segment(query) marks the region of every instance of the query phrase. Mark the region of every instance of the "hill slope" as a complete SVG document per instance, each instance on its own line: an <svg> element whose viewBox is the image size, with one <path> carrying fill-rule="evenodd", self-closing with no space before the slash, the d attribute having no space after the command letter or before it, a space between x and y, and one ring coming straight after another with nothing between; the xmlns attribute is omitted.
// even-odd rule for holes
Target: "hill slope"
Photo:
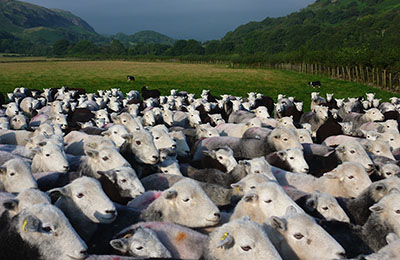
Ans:
<svg viewBox="0 0 400 260"><path fill-rule="evenodd" d="M120 33L116 34L113 38L118 40L122 42L126 46L138 44L139 43L144 44L155 43L172 45L173 44L175 40L167 36L157 32L148 30L146 31L141 31L136 33L132 35L127 35L123 33Z"/></svg>
<svg viewBox="0 0 400 260"><path fill-rule="evenodd" d="M93 40L100 37L90 25L80 18L66 11L55 9L49 9L32 4L13 0L0 0L0 31L8 33L20 39L26 39L34 42L49 43L53 43L57 40L63 38L74 41L85 39Z"/></svg>
<svg viewBox="0 0 400 260"><path fill-rule="evenodd" d="M238 28L232 32L228 32L221 40L221 45L226 46L230 51L235 53L250 54L259 53L267 55L278 55L287 59L300 61L309 60L317 60L316 55L320 56L318 61L327 63L332 62L337 63L340 55L342 56L342 62L352 61L365 64L371 63L376 64L388 62L383 58L395 59L400 60L398 52L400 45L400 2L396 0L317 0L316 2L298 12L293 13L285 17L275 18L267 18L260 22L251 22ZM335 56L334 61L329 59L328 55ZM315 52L310 57L309 52ZM329 55L334 51L336 55Z"/></svg>

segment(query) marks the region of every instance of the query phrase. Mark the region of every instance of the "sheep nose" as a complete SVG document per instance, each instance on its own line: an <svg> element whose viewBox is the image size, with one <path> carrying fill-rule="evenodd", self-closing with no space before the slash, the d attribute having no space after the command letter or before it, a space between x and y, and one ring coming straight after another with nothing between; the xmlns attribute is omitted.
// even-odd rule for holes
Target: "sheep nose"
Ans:
<svg viewBox="0 0 400 260"><path fill-rule="evenodd" d="M337 252L337 256L340 258L338 259L345 259L346 257L346 256L345 252L340 252L338 254Z"/></svg>
<svg viewBox="0 0 400 260"><path fill-rule="evenodd" d="M79 253L80 255L84 257L87 256L88 253L87 250L81 250Z"/></svg>
<svg viewBox="0 0 400 260"><path fill-rule="evenodd" d="M215 216L217 220L219 220L221 216L220 217L220 213L216 212L218 213L214 213L214 217Z"/></svg>
<svg viewBox="0 0 400 260"><path fill-rule="evenodd" d="M155 160L158 160L160 158L158 156L154 155L151 157Z"/></svg>
<svg viewBox="0 0 400 260"><path fill-rule="evenodd" d="M176 144L174 144L171 146L174 150L176 148Z"/></svg>
<svg viewBox="0 0 400 260"><path fill-rule="evenodd" d="M309 168L304 168L303 170L304 172L308 172L309 170Z"/></svg>
<svg viewBox="0 0 400 260"><path fill-rule="evenodd" d="M63 166L63 167L67 172L69 170L69 166Z"/></svg>

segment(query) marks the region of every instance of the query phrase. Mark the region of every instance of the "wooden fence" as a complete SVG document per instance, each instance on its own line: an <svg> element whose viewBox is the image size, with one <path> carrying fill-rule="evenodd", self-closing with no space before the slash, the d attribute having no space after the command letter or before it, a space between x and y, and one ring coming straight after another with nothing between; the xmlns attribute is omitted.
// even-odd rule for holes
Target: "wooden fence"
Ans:
<svg viewBox="0 0 400 260"><path fill-rule="evenodd" d="M334 79L346 80L349 81L358 82L369 85L378 87L382 89L396 92L400 92L400 74L391 72L384 69L374 68L363 66L356 66L352 67L346 66L339 66L331 67L319 64L285 64L276 64L272 67L276 69L287 70L318 75L322 75Z"/></svg>
<svg viewBox="0 0 400 260"><path fill-rule="evenodd" d="M222 60L199 61L187 60L181 60L177 59L176 61L183 63L210 64L226 64L233 68L249 67L262 68L269 68L292 71L316 75L320 75L335 79L357 82L368 85L378 87L382 89L394 92L400 92L400 73L396 73L379 68L364 66L356 66L352 67L348 66L336 66L332 67L320 64L309 64L303 63L299 64L281 63L272 65L268 63L245 64L239 63L234 63Z"/></svg>

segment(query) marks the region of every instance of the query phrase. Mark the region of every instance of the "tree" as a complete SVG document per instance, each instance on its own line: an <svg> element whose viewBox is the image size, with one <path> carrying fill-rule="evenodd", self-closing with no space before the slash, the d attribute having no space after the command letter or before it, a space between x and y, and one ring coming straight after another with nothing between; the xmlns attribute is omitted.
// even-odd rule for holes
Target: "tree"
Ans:
<svg viewBox="0 0 400 260"><path fill-rule="evenodd" d="M120 41L115 39L116 40L113 40L110 46L110 51L112 56L119 56L126 55L127 53L127 51L124 46Z"/></svg>
<svg viewBox="0 0 400 260"><path fill-rule="evenodd" d="M65 39L63 39L56 41L53 45L53 54L55 55L59 55L59 56L67 54L68 49L70 46L70 45L69 41Z"/></svg>

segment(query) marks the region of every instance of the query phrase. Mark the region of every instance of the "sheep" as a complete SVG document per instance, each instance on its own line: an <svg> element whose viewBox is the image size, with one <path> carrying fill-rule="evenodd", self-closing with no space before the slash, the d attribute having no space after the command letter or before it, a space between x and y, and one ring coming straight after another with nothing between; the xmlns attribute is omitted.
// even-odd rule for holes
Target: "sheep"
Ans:
<svg viewBox="0 0 400 260"><path fill-rule="evenodd" d="M310 131L306 129L297 129L296 128L295 133L301 144L306 143L313 143L313 142Z"/></svg>
<svg viewBox="0 0 400 260"><path fill-rule="evenodd" d="M165 149L175 149L176 147L176 142L168 135L168 131L165 131L165 130L158 127L154 127L149 130L153 138L155 146L158 150Z"/></svg>
<svg viewBox="0 0 400 260"><path fill-rule="evenodd" d="M26 208L13 218L7 218L3 215L1 219L0 242L0 249L3 259L42 259L49 260L53 259L68 260L72 258L77 259L84 259L87 254L87 246L77 234L64 214L54 206L47 203L43 204L39 204Z"/></svg>
<svg viewBox="0 0 400 260"><path fill-rule="evenodd" d="M223 137L217 137L207 138L201 141L197 147L193 157L194 160L199 160L202 156L202 151L206 148L210 150L223 145L229 146L234 152L234 157L249 158L254 158L264 156L272 152L297 147L302 149L302 147L296 136L295 136L291 130L287 129L274 129L264 138L245 138Z"/></svg>
<svg viewBox="0 0 400 260"><path fill-rule="evenodd" d="M182 175L180 168L179 163L176 157L176 153L170 149L163 149L161 150L160 151L160 161L156 166L160 172L168 174L171 174Z"/></svg>
<svg viewBox="0 0 400 260"><path fill-rule="evenodd" d="M353 135L357 134L356 130L360 128L364 123L369 122L380 121L384 120L384 116L383 115L379 110L375 108L371 108L365 112L365 114L356 113L352 113L348 114L344 117L343 118L343 122L352 122L353 124Z"/></svg>
<svg viewBox="0 0 400 260"><path fill-rule="evenodd" d="M128 141L120 148L121 154L125 155L125 158L129 155L133 154L136 161L140 163L149 164L153 165L159 162L159 152L156 147L152 135L148 131L144 130L136 130L138 131L133 131L131 135L123 136Z"/></svg>
<svg viewBox="0 0 400 260"><path fill-rule="evenodd" d="M238 124L241 123L245 123L252 119L256 117L256 114L247 111L241 110L237 110L239 111L235 111L230 114L228 119L228 123ZM261 111L260 109L259 111Z"/></svg>
<svg viewBox="0 0 400 260"><path fill-rule="evenodd" d="M220 213L218 209L212 201L207 196L201 188L195 181L187 179L179 181L163 192L161 196L150 204L149 207L142 212L141 217L147 221L166 221L190 227L203 227L216 225L220 219Z"/></svg>
<svg viewBox="0 0 400 260"><path fill-rule="evenodd" d="M316 133L320 126L322 126L328 119L328 108L326 107L321 106L317 106L314 108L314 112L308 112L303 114L300 120L300 124L306 123L310 123L312 127L312 136L316 138Z"/></svg>
<svg viewBox="0 0 400 260"><path fill-rule="evenodd" d="M385 178L389 178L393 176L395 176L399 177L400 175L400 166L396 165L398 164L389 163L378 167L377 165L376 167L378 171L378 175L379 175Z"/></svg>
<svg viewBox="0 0 400 260"><path fill-rule="evenodd" d="M267 231L267 233L274 245L283 259L343 259L345 256L345 252L342 246L335 241L328 233L317 224L315 220L306 214L298 211L293 207L289 206L284 216L280 217L272 216L264 226Z"/></svg>
<svg viewBox="0 0 400 260"><path fill-rule="evenodd" d="M400 134L396 131L394 130L390 130L383 133L379 136L378 136L377 140L381 140L386 142L390 145L393 150L400 148Z"/></svg>
<svg viewBox="0 0 400 260"><path fill-rule="evenodd" d="M147 89L147 86L143 86L141 89L141 95L143 99L154 98L159 98L161 94L159 90L156 89L152 90Z"/></svg>
<svg viewBox="0 0 400 260"><path fill-rule="evenodd" d="M400 258L399 252L398 249L400 246L400 240L398 235L394 233L389 233L386 237L387 246L382 247L378 252L367 255L363 255L361 259L366 260L389 260L396 259Z"/></svg>
<svg viewBox="0 0 400 260"><path fill-rule="evenodd" d="M190 148L186 140L186 138L185 134L181 131L170 131L172 132L168 132L168 135L174 140L176 144L176 148L177 156L183 158L188 157L190 154Z"/></svg>
<svg viewBox="0 0 400 260"><path fill-rule="evenodd" d="M50 198L44 193L36 189L32 188L29 188L22 191L14 198L7 199L2 202L3 206L7 209L9 216L13 217L19 213L26 208L30 207L37 204L46 203L51 204ZM1 215L2 211L0 214Z"/></svg>
<svg viewBox="0 0 400 260"><path fill-rule="evenodd" d="M7 105L3 105L4 108L6 108L5 115L9 118L10 118L18 114L19 112L19 108L17 104L18 103L12 102L8 103Z"/></svg>
<svg viewBox="0 0 400 260"><path fill-rule="evenodd" d="M105 192L111 200L115 201L119 199L120 197L125 199L130 200L144 193L144 188L142 184L136 175L135 171L130 167L120 167L109 170L105 171L97 171L98 174L107 179L106 183L110 183L111 185L106 186L104 182L103 183L103 178L100 177L100 181L102 185ZM110 194L107 192L109 189L116 190L116 194Z"/></svg>
<svg viewBox="0 0 400 260"><path fill-rule="evenodd" d="M21 192L26 189L33 188L37 188L37 184L32 175L31 171L29 167L23 160L18 158L14 158L9 160L0 166L0 190L10 192L10 193L17 192Z"/></svg>
<svg viewBox="0 0 400 260"><path fill-rule="evenodd" d="M271 164L271 165L288 171L300 173L308 173L309 169L309 168L306 161L305 162L303 151L297 148L291 148L293 149L288 149L275 152L270 154L265 157L269 164Z"/></svg>
<svg viewBox="0 0 400 260"><path fill-rule="evenodd" d="M20 145L24 146L27 142L33 135L33 132L25 130L0 130L0 142L1 144Z"/></svg>
<svg viewBox="0 0 400 260"><path fill-rule="evenodd" d="M7 117L0 117L0 130L5 130L10 129L10 126L9 121Z"/></svg>
<svg viewBox="0 0 400 260"><path fill-rule="evenodd" d="M128 131L131 132L141 130L142 126L135 120L135 118L128 113L126 112L124 112L119 115L118 116L113 114L112 113L111 118L115 124L119 124L125 126Z"/></svg>
<svg viewBox="0 0 400 260"><path fill-rule="evenodd" d="M368 175L364 168L361 164L354 162L345 162L340 165L330 172L325 173L322 177L318 178L309 175L286 172L277 168L273 168L273 172L276 178L281 185L292 186L302 191L311 193L317 190L321 192L330 194L336 197L356 197L366 188L372 183L368 176Z"/></svg>
<svg viewBox="0 0 400 260"><path fill-rule="evenodd" d="M90 240L97 228L97 223L103 223L108 224L114 222L117 216L117 212L115 206L105 194L101 187L99 181L88 177L80 177L64 187L52 189L47 192L52 199L57 207L61 209L71 222L71 223L80 236L87 242Z"/></svg>
<svg viewBox="0 0 400 260"><path fill-rule="evenodd" d="M129 230L129 232L124 232L123 236L118 236L114 239L110 241L110 245L115 249L121 252L121 253L131 255L136 257L149 258L171 258L171 254L168 250L160 241L157 236L155 232L148 228L144 228L141 226Z"/></svg>
<svg viewBox="0 0 400 260"><path fill-rule="evenodd" d="M241 195L240 191L234 190L229 188L225 188L219 185L206 183L202 182L197 182L201 187L214 204L218 206L224 206L228 205L240 195ZM186 178L182 176L170 174L153 174L140 180L147 191L152 190L165 190L169 188L174 184L179 181Z"/></svg>
<svg viewBox="0 0 400 260"><path fill-rule="evenodd" d="M364 224L363 228L362 233L366 239L367 244L375 251L377 251L386 245L385 237L391 232L398 234L400 231L400 221L398 216L400 212L399 207L400 192L396 190L391 192L380 200L380 201L369 208L372 212L366 223Z"/></svg>
<svg viewBox="0 0 400 260"><path fill-rule="evenodd" d="M350 222L349 218L345 212L341 207L335 197L329 194L323 193L318 192L320 191L315 191L314 193L303 196L295 201L298 205L304 209L306 213L310 215L321 219L342 221L343 222Z"/></svg>
<svg viewBox="0 0 400 260"><path fill-rule="evenodd" d="M239 182L231 184L231 187L238 192L242 192L243 195L255 189L259 186L265 183L276 179L271 179L266 176L267 175L252 173L254 174L249 174L245 177L240 180Z"/></svg>
<svg viewBox="0 0 400 260"><path fill-rule="evenodd" d="M366 142L362 142L363 145L366 151L371 153L374 155L379 156L383 156L390 159L395 160L395 159L391 151L391 149L388 143L380 140L371 141L369 140L364 141Z"/></svg>
<svg viewBox="0 0 400 260"><path fill-rule="evenodd" d="M340 145L335 148L335 153L338 159L342 162L357 162L361 164L366 170L368 172L370 172L374 170L374 165L372 161L364 149L362 145L358 142L353 140L350 140L345 143L338 144Z"/></svg>
<svg viewBox="0 0 400 260"><path fill-rule="evenodd" d="M339 203L349 217L352 223L359 225L364 225L368 218L371 212L369 209L372 205L376 203L386 195L394 188L398 188L400 184L400 178L396 177L390 177L390 178L374 182L363 190L359 195L352 198L338 198Z"/></svg>
<svg viewBox="0 0 400 260"><path fill-rule="evenodd" d="M250 119L248 122L241 124L219 124L216 128L219 133L220 137L221 136L242 137L245 131L250 128L255 127L261 127L261 123L260 119L256 118L252 118L254 119Z"/></svg>
<svg viewBox="0 0 400 260"><path fill-rule="evenodd" d="M58 145L56 145L51 142L44 141L39 143L39 147L31 150L34 154L31 167L33 173L42 172L56 171L61 172L68 172L69 168L69 164L67 160L66 155L63 149Z"/></svg>
<svg viewBox="0 0 400 260"><path fill-rule="evenodd" d="M170 254L169 258L182 259L200 259L203 253L203 248L206 242L207 236L188 228L176 224L164 222L141 222L126 228L118 233L115 237L125 238L129 240L131 235L136 237L136 233L141 229L153 234L157 239L165 248ZM147 245L147 241L142 238L137 238L136 240L139 245L135 245L145 247L139 251L145 250L156 251L160 252L162 250L157 250ZM136 250L136 254L141 253ZM158 256L162 258L167 256Z"/></svg>
<svg viewBox="0 0 400 260"><path fill-rule="evenodd" d="M27 125L26 117L23 115L19 114L14 116L10 119L10 128L14 130L18 130L27 129L28 126Z"/></svg>
<svg viewBox="0 0 400 260"><path fill-rule="evenodd" d="M266 219L272 216L283 216L288 206L292 206L296 208L299 212L304 212L285 192L281 186L275 182L270 181L259 185L255 188L246 193L236 206L230 220L240 218L246 215L250 217L251 220L257 223L262 225Z"/></svg>
<svg viewBox="0 0 400 260"><path fill-rule="evenodd" d="M79 176L86 176L93 177L98 179L102 176L97 171L106 171L126 166L126 167L130 167L130 165L115 148L105 147L99 150L89 148L84 150L86 155L82 157L81 162L79 166L78 173Z"/></svg>
<svg viewBox="0 0 400 260"><path fill-rule="evenodd" d="M204 248L204 259L208 260L221 259L269 259L278 260L282 259L265 232L260 225L246 218L241 218L225 224L218 228L209 235Z"/></svg>

